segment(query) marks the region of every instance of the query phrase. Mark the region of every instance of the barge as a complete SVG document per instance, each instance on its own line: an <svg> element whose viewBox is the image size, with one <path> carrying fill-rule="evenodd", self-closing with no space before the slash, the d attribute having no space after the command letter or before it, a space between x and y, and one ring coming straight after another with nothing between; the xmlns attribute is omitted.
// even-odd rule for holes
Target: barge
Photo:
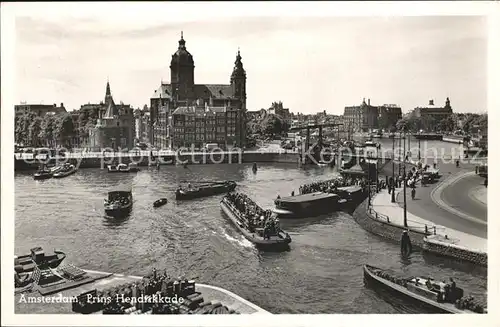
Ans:
<svg viewBox="0 0 500 327"><path fill-rule="evenodd" d="M213 195L222 194L234 191L237 185L235 181L227 181L223 182L210 182L198 184L193 187L190 183L185 187L180 187L176 190L175 194L176 200L186 200L204 197L213 196Z"/></svg>
<svg viewBox="0 0 500 327"><path fill-rule="evenodd" d="M334 212L342 209L347 202L347 200L341 198L338 194L319 192L312 193L286 197L275 200L276 209L274 207L273 212L277 214L279 218L288 219L295 219L318 216L324 214Z"/></svg>

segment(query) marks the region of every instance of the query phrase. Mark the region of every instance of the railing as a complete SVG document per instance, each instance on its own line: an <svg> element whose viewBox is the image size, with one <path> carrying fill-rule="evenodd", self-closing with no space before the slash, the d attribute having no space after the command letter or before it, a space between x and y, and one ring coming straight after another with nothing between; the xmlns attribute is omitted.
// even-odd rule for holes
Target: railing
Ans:
<svg viewBox="0 0 500 327"><path fill-rule="evenodd" d="M141 151L119 152L67 152L63 155L55 156L49 156L50 158L59 159L70 158L68 159L91 158L99 158L122 157L146 157L151 155L154 156L172 156L179 155L183 156L188 155L224 155L244 153L255 154L297 154L297 151L281 149L280 150L272 149L258 149L260 150L226 151L209 151L181 152L170 150ZM32 160L37 159L44 160L48 158L48 154L39 154L35 156L33 153L15 153L14 156L16 160Z"/></svg>
<svg viewBox="0 0 500 327"><path fill-rule="evenodd" d="M408 229L415 232L423 233L427 235L433 235L440 234L444 234L446 229L444 227L433 225L430 226L424 223L407 219ZM391 222L390 216L376 212L372 204L368 204L368 212L374 220L380 221L380 222L389 224L403 228L405 228L404 226Z"/></svg>

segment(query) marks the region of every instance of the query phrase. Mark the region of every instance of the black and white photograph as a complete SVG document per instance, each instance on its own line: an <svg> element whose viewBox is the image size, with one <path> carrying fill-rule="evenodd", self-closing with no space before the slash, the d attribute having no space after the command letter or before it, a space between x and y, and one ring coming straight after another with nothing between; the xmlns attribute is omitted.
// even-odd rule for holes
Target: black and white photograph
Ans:
<svg viewBox="0 0 500 327"><path fill-rule="evenodd" d="M470 317L491 314L488 285L499 276L488 272L488 247L495 257L498 246L488 242L488 114L499 108L492 108L492 18L487 9L498 12L498 6L447 3L433 15L425 5L371 4L372 12L358 4L341 15L342 3L274 2L265 3L181 2L53 3L2 3L2 311L9 311L7 325L57 324L52 315L65 325L93 323L116 324L122 315L176 315L168 320L134 320L134 324L195 322L199 323L280 325L311 324L315 315L346 314L466 314ZM396 7L412 14L395 14ZM205 314L225 316L204 318Z"/></svg>

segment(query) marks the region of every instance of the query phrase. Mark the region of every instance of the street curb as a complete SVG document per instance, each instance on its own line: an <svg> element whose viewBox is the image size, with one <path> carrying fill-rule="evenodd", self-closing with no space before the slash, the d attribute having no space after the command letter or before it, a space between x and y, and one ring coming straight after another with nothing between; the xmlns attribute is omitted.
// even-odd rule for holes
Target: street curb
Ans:
<svg viewBox="0 0 500 327"><path fill-rule="evenodd" d="M441 208L463 219L476 223L487 226L487 222L486 222L475 217L471 216L456 209L451 207L443 201L441 196L444 189L451 186L457 182L461 179L475 174L475 172L469 172L465 173L459 172L446 179L440 183L437 187L432 190L430 195L433 202L437 204Z"/></svg>
<svg viewBox="0 0 500 327"><path fill-rule="evenodd" d="M484 187L483 186L479 186L474 188L470 191L469 190L469 194L468 194L470 198L483 205L487 206L487 203L485 202L477 196L476 191L479 189L484 189Z"/></svg>

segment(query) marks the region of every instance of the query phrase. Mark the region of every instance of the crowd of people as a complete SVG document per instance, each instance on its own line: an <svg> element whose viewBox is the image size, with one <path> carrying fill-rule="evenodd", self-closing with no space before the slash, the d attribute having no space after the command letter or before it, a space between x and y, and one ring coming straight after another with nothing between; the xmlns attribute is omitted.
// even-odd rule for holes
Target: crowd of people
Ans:
<svg viewBox="0 0 500 327"><path fill-rule="evenodd" d="M251 233L255 233L259 229L263 229L263 237L268 240L273 235L277 235L281 230L279 226L279 219L273 214L271 210L264 210L260 207L250 198L246 194L240 193L228 193L226 199L240 212L241 216L239 217L246 226L246 227Z"/></svg>
<svg viewBox="0 0 500 327"><path fill-rule="evenodd" d="M364 187L366 183L365 179L360 178L348 177L339 177L341 178L330 179L332 180L320 181L303 185L299 187L299 194L307 194L317 192L324 192L328 193L335 192L338 187L342 187L346 186L357 185Z"/></svg>

